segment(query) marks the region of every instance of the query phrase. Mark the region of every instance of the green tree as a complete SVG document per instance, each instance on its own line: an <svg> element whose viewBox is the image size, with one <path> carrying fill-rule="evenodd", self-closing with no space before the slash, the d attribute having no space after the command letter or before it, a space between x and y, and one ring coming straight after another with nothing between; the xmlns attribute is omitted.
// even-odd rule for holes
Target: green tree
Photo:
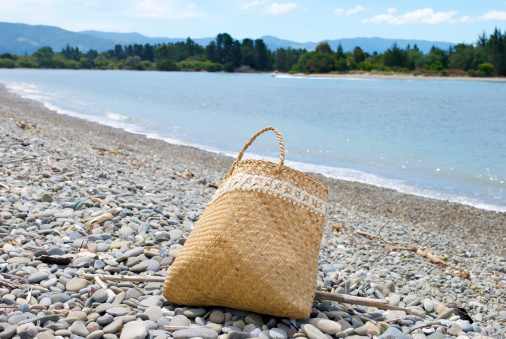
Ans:
<svg viewBox="0 0 506 339"><path fill-rule="evenodd" d="M34 52L33 55L38 61L39 65L38 67L47 68L51 68L52 66L52 60L54 53L51 47L43 47Z"/></svg>
<svg viewBox="0 0 506 339"><path fill-rule="evenodd" d="M323 53L314 51L305 54L302 56L298 64L293 67L293 72L310 73L325 73L330 72L336 69L336 61L332 54L328 53Z"/></svg>
<svg viewBox="0 0 506 339"><path fill-rule="evenodd" d="M496 27L493 33L488 40L486 45L488 50L489 60L493 67L496 75L506 75L506 35L503 35L500 30Z"/></svg>
<svg viewBox="0 0 506 339"><path fill-rule="evenodd" d="M142 64L139 56L135 55L136 56L131 56L126 59L124 64L125 66L125 68L135 70L141 70L145 69Z"/></svg>
<svg viewBox="0 0 506 339"><path fill-rule="evenodd" d="M85 57L89 60L93 60L98 57L98 51L93 49L90 49L85 55Z"/></svg>
<svg viewBox="0 0 506 339"><path fill-rule="evenodd" d="M434 71L439 72L443 70L444 68L440 61L435 61L435 62L431 64L430 69Z"/></svg>
<svg viewBox="0 0 506 339"><path fill-rule="evenodd" d="M438 61L444 69L448 67L448 52L437 47L433 46L432 45L430 52L425 58L425 62L427 65L431 65L435 63Z"/></svg>
<svg viewBox="0 0 506 339"><path fill-rule="evenodd" d="M336 70L342 72L347 70L348 68L348 64L347 60L345 56L341 56L336 62L336 64L335 66Z"/></svg>
<svg viewBox="0 0 506 339"><path fill-rule="evenodd" d="M411 70L419 68L422 68L424 63L424 57L422 53L420 52L415 44L413 49L410 49L407 53L407 57L406 66Z"/></svg>
<svg viewBox="0 0 506 339"><path fill-rule="evenodd" d="M242 65L248 66L254 69L258 68L257 67L255 54L256 55L254 44L254 41L250 39L244 39L241 46L240 50L241 54L241 61Z"/></svg>
<svg viewBox="0 0 506 339"><path fill-rule="evenodd" d="M340 42L337 48L336 57L337 61L338 60L341 58L345 58L345 54L343 50L343 48Z"/></svg>
<svg viewBox="0 0 506 339"><path fill-rule="evenodd" d="M125 59L125 53L122 45L117 44L117 45L114 46L114 49L111 54L114 59L117 60L121 60Z"/></svg>
<svg viewBox="0 0 506 339"><path fill-rule="evenodd" d="M290 48L286 49L280 48L273 53L274 63L274 69L278 70L282 72L288 72L298 61L301 56L306 52L300 49L296 50Z"/></svg>
<svg viewBox="0 0 506 339"><path fill-rule="evenodd" d="M40 63L37 58L34 57L29 55L26 55L19 57L15 64L17 68L38 68L41 66Z"/></svg>
<svg viewBox="0 0 506 339"><path fill-rule="evenodd" d="M205 54L206 58L212 62L218 63L216 62L221 62L220 57L218 51L217 45L215 41L211 41L205 49Z"/></svg>
<svg viewBox="0 0 506 339"><path fill-rule="evenodd" d="M0 68L15 68L15 61L9 58L1 58L0 56Z"/></svg>
<svg viewBox="0 0 506 339"><path fill-rule="evenodd" d="M232 38L229 34L225 33L221 33L217 35L216 41L217 51L219 58L219 62L224 64L231 62L233 68L233 54L234 42Z"/></svg>
<svg viewBox="0 0 506 339"><path fill-rule="evenodd" d="M386 51L383 55L383 64L388 67L407 67L407 52L397 46L397 43L394 43L392 47Z"/></svg>
<svg viewBox="0 0 506 339"><path fill-rule="evenodd" d="M167 58L160 60L156 63L155 68L156 70L163 71L176 71L178 70L177 66L174 62Z"/></svg>
<svg viewBox="0 0 506 339"><path fill-rule="evenodd" d="M475 50L473 45L459 44L454 46L449 56L448 67L452 69L460 69L466 71L473 68L473 62Z"/></svg>
<svg viewBox="0 0 506 339"><path fill-rule="evenodd" d="M259 70L266 70L268 69L269 61L269 57L268 50L265 44L262 39L258 39L254 41L255 51L255 58L258 71Z"/></svg>
<svg viewBox="0 0 506 339"><path fill-rule="evenodd" d="M0 58L2 59L6 59L15 60L13 61L17 60L17 56L13 55L9 53L5 53L1 55L0 54Z"/></svg>
<svg viewBox="0 0 506 339"><path fill-rule="evenodd" d="M354 50L353 51L353 57L356 63L358 64L365 61L366 57L366 55L360 47L356 46Z"/></svg>
<svg viewBox="0 0 506 339"><path fill-rule="evenodd" d="M154 60L154 50L153 46L149 44L145 44L142 52L140 56L142 61L149 61L153 62Z"/></svg>
<svg viewBox="0 0 506 339"><path fill-rule="evenodd" d="M481 76L488 77L492 77L494 74L494 66L489 63L483 63L478 66L478 75Z"/></svg>
<svg viewBox="0 0 506 339"><path fill-rule="evenodd" d="M316 46L315 51L317 53L322 53L333 54L332 50L328 42L321 42L320 44Z"/></svg>

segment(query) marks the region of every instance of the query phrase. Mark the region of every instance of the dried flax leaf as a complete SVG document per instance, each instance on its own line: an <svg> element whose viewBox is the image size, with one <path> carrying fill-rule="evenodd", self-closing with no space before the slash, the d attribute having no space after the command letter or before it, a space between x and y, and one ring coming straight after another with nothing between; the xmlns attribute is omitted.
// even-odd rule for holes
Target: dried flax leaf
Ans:
<svg viewBox="0 0 506 339"><path fill-rule="evenodd" d="M443 266L447 266L448 264L444 261L436 257L431 251L427 249L423 250L422 249L419 249L415 252L418 254L423 257L425 257L432 261L432 262L443 265Z"/></svg>
<svg viewBox="0 0 506 339"><path fill-rule="evenodd" d="M100 224L106 221L111 220L113 216L112 215L111 213L105 213L92 219L85 223L85 227L86 229L90 228L93 224L97 223Z"/></svg>
<svg viewBox="0 0 506 339"><path fill-rule="evenodd" d="M331 228L336 230L341 233L343 233L344 229L343 231L343 226L342 226L338 224L331 223L329 226Z"/></svg>

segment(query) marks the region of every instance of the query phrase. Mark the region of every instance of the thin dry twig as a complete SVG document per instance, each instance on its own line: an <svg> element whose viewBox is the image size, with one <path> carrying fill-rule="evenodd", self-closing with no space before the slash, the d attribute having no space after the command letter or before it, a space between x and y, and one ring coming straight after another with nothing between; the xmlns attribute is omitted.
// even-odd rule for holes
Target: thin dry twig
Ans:
<svg viewBox="0 0 506 339"><path fill-rule="evenodd" d="M97 150L102 154L107 153L105 152L110 153L114 155L126 155L126 154L120 151L108 149L103 147L91 146L92 149Z"/></svg>
<svg viewBox="0 0 506 339"><path fill-rule="evenodd" d="M136 289L140 292L145 295L147 295L144 291L134 284L132 283L134 282L130 281L130 284Z"/></svg>
<svg viewBox="0 0 506 339"><path fill-rule="evenodd" d="M326 292L316 291L315 294L315 299L320 299L331 300L345 303L369 306L385 309L402 310L409 314L409 309L390 305L386 299L376 299L359 297ZM103 280L122 281L130 282L137 290L138 288L131 282L165 282L166 277L141 276L103 275L91 274L87 274L79 270L78 275L83 279L91 280L98 276ZM145 294L142 290L138 290Z"/></svg>
<svg viewBox="0 0 506 339"><path fill-rule="evenodd" d="M18 285L8 280L4 279L0 279L0 286L9 288L10 289L15 289L19 287Z"/></svg>
<svg viewBox="0 0 506 339"><path fill-rule="evenodd" d="M23 161L36 159L36 156L28 156L20 159L8 161L2 163L2 165L13 163L21 162Z"/></svg>

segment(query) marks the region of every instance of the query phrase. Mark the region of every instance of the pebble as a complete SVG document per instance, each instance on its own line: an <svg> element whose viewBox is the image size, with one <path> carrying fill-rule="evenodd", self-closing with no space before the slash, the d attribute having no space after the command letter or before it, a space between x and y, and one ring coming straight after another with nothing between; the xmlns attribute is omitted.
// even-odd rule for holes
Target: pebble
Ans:
<svg viewBox="0 0 506 339"><path fill-rule="evenodd" d="M161 308L158 306L151 306L147 308L144 313L149 317L149 319L155 322L161 317L163 316L163 312Z"/></svg>
<svg viewBox="0 0 506 339"><path fill-rule="evenodd" d="M201 317L206 314L206 310L202 308L190 308L192 309L185 310L183 313L185 316L191 319L193 319L197 317Z"/></svg>
<svg viewBox="0 0 506 339"><path fill-rule="evenodd" d="M288 337L286 332L279 328L274 328L269 331L269 335L271 339L287 339Z"/></svg>
<svg viewBox="0 0 506 339"><path fill-rule="evenodd" d="M88 286L89 282L85 279L81 278L76 278L68 281L65 288L67 290L65 291L73 292L77 292L84 288Z"/></svg>
<svg viewBox="0 0 506 339"><path fill-rule="evenodd" d="M37 283L49 277L50 273L51 272L45 271L39 271L41 272L36 272L32 274L28 277L28 280L33 283Z"/></svg>
<svg viewBox="0 0 506 339"><path fill-rule="evenodd" d="M182 315L177 315L173 317L170 323L170 326L176 326L174 327L181 326L190 326L190 321L186 316Z"/></svg>
<svg viewBox="0 0 506 339"><path fill-rule="evenodd" d="M256 313L248 313L245 318L245 323L248 324L252 324L258 327L261 327L264 323L262 316Z"/></svg>
<svg viewBox="0 0 506 339"><path fill-rule="evenodd" d="M213 310L209 316L209 321L219 324L224 322L225 317L224 313L220 310ZM247 324L248 322L248 315L245 320L246 322Z"/></svg>
<svg viewBox="0 0 506 339"><path fill-rule="evenodd" d="M314 326L321 331L328 334L333 335L341 331L341 327L337 322L325 319L321 319L315 318L314 319L310 319L309 323Z"/></svg>
<svg viewBox="0 0 506 339"><path fill-rule="evenodd" d="M121 327L123 324L124 323L120 320L116 320L112 322L103 327L104 334L105 333L114 333L118 332Z"/></svg>
<svg viewBox="0 0 506 339"><path fill-rule="evenodd" d="M453 336L457 336L462 330L462 329L459 325L455 324L451 324L448 328L448 334L452 335Z"/></svg>
<svg viewBox="0 0 506 339"><path fill-rule="evenodd" d="M113 307L112 304L106 305L108 304L102 304L105 306L110 306L104 310L108 314L113 316L113 317L126 315L127 313L128 315L129 311L127 308L123 307ZM97 313L98 311L100 306L98 307L97 308Z"/></svg>
<svg viewBox="0 0 506 339"><path fill-rule="evenodd" d="M146 326L143 322L139 321L131 321L127 323L126 323L123 328L121 334L120 339L141 339L145 338L148 333L148 330Z"/></svg>
<svg viewBox="0 0 506 339"><path fill-rule="evenodd" d="M393 337L393 338L398 339L408 339L408 337L401 331L397 328L393 326L390 326L385 330L386 331L377 338L382 339L389 339Z"/></svg>
<svg viewBox="0 0 506 339"><path fill-rule="evenodd" d="M84 324L80 321L76 321L67 329L73 334L78 335L82 337L86 337L89 333L89 331Z"/></svg>
<svg viewBox="0 0 506 339"><path fill-rule="evenodd" d="M306 334L307 338L312 339L328 339L328 338L325 334L315 327L309 324L306 324L301 327L303 333Z"/></svg>
<svg viewBox="0 0 506 339"><path fill-rule="evenodd" d="M92 298L95 301L101 303L105 302L108 298L108 294L106 290L102 289L99 289L93 293Z"/></svg>
<svg viewBox="0 0 506 339"><path fill-rule="evenodd" d="M103 337L104 337L104 331L102 330L98 330L94 331L87 336L86 335L86 339L99 339Z"/></svg>
<svg viewBox="0 0 506 339"><path fill-rule="evenodd" d="M218 334L216 331L206 328L191 328L187 329L180 330L173 332L172 337L175 339L184 339L197 338L210 339L214 339L218 338Z"/></svg>

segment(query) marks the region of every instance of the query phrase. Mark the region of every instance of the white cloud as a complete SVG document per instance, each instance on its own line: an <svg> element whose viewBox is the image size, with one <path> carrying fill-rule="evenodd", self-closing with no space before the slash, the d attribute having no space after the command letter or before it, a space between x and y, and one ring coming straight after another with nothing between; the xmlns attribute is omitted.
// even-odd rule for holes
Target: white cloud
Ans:
<svg viewBox="0 0 506 339"><path fill-rule="evenodd" d="M249 8L256 7L264 4L268 1L266 0L255 0L243 6L242 9L245 10Z"/></svg>
<svg viewBox="0 0 506 339"><path fill-rule="evenodd" d="M261 11L268 14L273 15L282 15L290 13L299 6L295 3L286 3L280 4L275 2L271 2L267 0L255 0L241 7L245 10L257 8Z"/></svg>
<svg viewBox="0 0 506 339"><path fill-rule="evenodd" d="M365 23L384 24L400 25L411 24L429 24L452 23L472 23L477 21L498 20L506 20L506 12L495 10L490 11L478 17L473 17L466 15L459 17L455 17L458 13L457 11L437 12L430 8L420 9L402 14L398 15L394 15L396 8L390 8L386 10L388 14L381 14L361 21Z"/></svg>
<svg viewBox="0 0 506 339"><path fill-rule="evenodd" d="M359 5L358 4L355 8L351 9L346 12L346 15L350 15L355 14L362 11L366 11L369 10Z"/></svg>
<svg viewBox="0 0 506 339"><path fill-rule="evenodd" d="M97 7L99 5L97 1L95 0L88 0L84 2L84 6L87 6L85 7L90 6Z"/></svg>
<svg viewBox="0 0 506 339"><path fill-rule="evenodd" d="M455 20L454 18L458 12L456 11L440 12L436 12L430 8L426 8L424 9L420 9L403 14L399 15L393 15L390 11L390 14L382 14L375 16L371 18L365 19L361 22L370 23L381 24L383 23L396 25L415 24L437 24L447 22L451 22Z"/></svg>
<svg viewBox="0 0 506 339"><path fill-rule="evenodd" d="M369 9L362 7L364 6L358 5L355 8L347 10L340 8L334 10L334 14L337 15L346 15L346 16L355 14L362 11L368 11Z"/></svg>
<svg viewBox="0 0 506 339"><path fill-rule="evenodd" d="M502 11L493 10L479 17L478 16L478 20L506 20L506 12Z"/></svg>
<svg viewBox="0 0 506 339"><path fill-rule="evenodd" d="M173 19L193 17L198 16L197 12L193 10L194 4L185 5L184 1L172 0L168 1L160 0L144 0L138 2L132 9L124 12L121 14L136 17L160 18L165 19L169 18Z"/></svg>
<svg viewBox="0 0 506 339"><path fill-rule="evenodd" d="M464 16L460 18L456 19L456 22L463 23L470 23L476 21L475 19L471 17L466 15L467 16Z"/></svg>
<svg viewBox="0 0 506 339"><path fill-rule="evenodd" d="M269 14L275 15L279 15L288 14L290 13L298 7L298 5L294 3L287 3L283 4L273 3L265 7L265 12Z"/></svg>

